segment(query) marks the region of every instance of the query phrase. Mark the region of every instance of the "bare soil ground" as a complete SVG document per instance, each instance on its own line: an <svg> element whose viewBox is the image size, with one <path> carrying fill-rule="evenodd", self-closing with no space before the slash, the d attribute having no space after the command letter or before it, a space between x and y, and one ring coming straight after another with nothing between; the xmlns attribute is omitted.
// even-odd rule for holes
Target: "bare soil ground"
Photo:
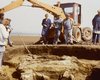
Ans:
<svg viewBox="0 0 100 80"><path fill-rule="evenodd" d="M33 36L35 35L31 36L21 36L17 35L15 36L11 36L11 40L12 40L14 45L23 45L23 43L24 41L26 45L32 45L36 42L39 41L41 36ZM100 43L95 44L95 45L90 41L84 42L86 41L81 41L83 42L76 43L72 45L88 45L96 47L94 46L96 46L100 47Z"/></svg>
<svg viewBox="0 0 100 80"><path fill-rule="evenodd" d="M24 40L25 44L29 45L33 44L40 39L40 36L11 36L11 40L12 40L14 45L22 45Z"/></svg>
<svg viewBox="0 0 100 80"><path fill-rule="evenodd" d="M55 76L54 72L53 74L52 71L53 70L49 71L51 70L49 69L53 69L55 72L56 73L57 68L58 67L58 71L59 70L65 68L70 70L71 68L71 67L79 72L76 72L79 74L75 74L76 78L75 80L86 80L87 74L91 72L91 70L94 66L100 62L100 59L96 60L95 59L90 60L85 58L81 59L75 59L77 58L73 57L71 53L69 53L71 51L72 53L78 53L79 56L79 53L82 54L88 54L88 52L84 52L84 50L91 52L89 53L96 52L97 52L97 56L100 52L100 45L98 44L99 45L94 45L90 42L83 42L79 44L70 45L60 44L58 48L63 51L57 50L57 45L53 45L53 48L52 45L48 46L49 45L44 45L44 47L43 47L40 45L32 45L40 39L40 36L12 36L11 38L13 42L14 47L9 47L8 45L7 49L6 54L4 58L5 65L10 66L8 67L4 66L4 69L6 74L11 74L6 76L10 76L10 79L7 80L21 80L17 78L20 78L15 76L14 73L15 73L17 68L18 68L18 64L20 63L19 58L21 58L21 56L26 56L27 58L27 51L25 50L25 46L23 46L23 42L28 46L32 46L29 49L32 53L34 56L32 57L36 57L36 60L32 59L32 63L37 63L33 65L29 64L31 61L29 57L27 60L30 61L30 62L28 62L25 61L25 63L28 63L28 65L33 66L31 67L37 70L39 69L45 73L45 70L47 74L48 72L48 75L51 75L51 74ZM67 57L65 55L64 59L65 59L64 63L61 62L61 65L59 61L62 60L62 56L63 55L67 52L66 51L72 56L70 57L68 57L68 63L66 61ZM69 63L71 61L76 65L77 65L78 68L76 68L73 64ZM66 68L66 64L68 67L69 65L67 64L70 64L70 67L68 68ZM52 54L48 54L49 52L52 53L50 52L54 53L54 55ZM55 64L56 65L59 65L57 66L56 67L56 69L54 69ZM59 80L57 79L48 79L51 80ZM80 49L80 50L76 50L76 48ZM25 64L26 66L23 67L26 67L27 66L27 64ZM90 57L89 56L90 54L86 56ZM0 79L1 80L6 80L4 79ZM62 53L62 55L61 54L60 56L61 51ZM22 64L21 62L22 66L23 66L23 62ZM30 80L32 79L28 79L26 80ZM40 79L38 80L42 80L44 79ZM68 48L65 50L63 49ZM95 55L93 54L92 54L93 56L92 57ZM73 74L76 73L75 71ZM58 75L57 73L56 76L58 76ZM76 69L80 68L79 69L79 70ZM54 50L53 49L54 46ZM51 51L52 49L53 51ZM79 52L77 51L81 51ZM75 55L77 54L73 54ZM62 67L63 64L63 68ZM17 74L18 77L18 73ZM12 77L13 74L13 78ZM50 76L52 77L54 76ZM23 57L22 58L23 60ZM55 61L57 62L54 62ZM40 66L37 66L38 65ZM60 66L60 69L59 68ZM99 80L100 78L98 79Z"/></svg>

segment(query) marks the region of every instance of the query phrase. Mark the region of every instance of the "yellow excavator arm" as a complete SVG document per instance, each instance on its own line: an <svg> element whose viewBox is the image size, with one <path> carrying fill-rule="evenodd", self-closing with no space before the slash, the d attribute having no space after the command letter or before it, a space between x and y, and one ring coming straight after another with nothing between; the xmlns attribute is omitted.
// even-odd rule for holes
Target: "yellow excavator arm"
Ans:
<svg viewBox="0 0 100 80"><path fill-rule="evenodd" d="M62 9L63 8L61 8L57 6L52 6L45 3L41 2L38 0L26 0L33 4L32 8L33 7L37 7L41 8L46 11L53 15L60 15L61 17L61 18L65 19L65 15ZM3 8L0 9L0 13L4 13L8 11L18 7L22 5L24 1L25 0L16 0L16 1L11 3L11 4L8 5Z"/></svg>
<svg viewBox="0 0 100 80"><path fill-rule="evenodd" d="M34 7L38 7L41 8L46 11L52 14L53 15L59 15L64 19L65 19L65 15L62 9L63 8L61 8L57 6L52 6L45 3L41 2L38 0L27 0L34 5L32 6ZM35 5L36 5L37 6L35 6Z"/></svg>
<svg viewBox="0 0 100 80"><path fill-rule="evenodd" d="M18 7L22 5L23 1L24 0L18 0L14 2L12 2L12 3L8 5L3 8L0 9L0 13L4 13L8 11Z"/></svg>

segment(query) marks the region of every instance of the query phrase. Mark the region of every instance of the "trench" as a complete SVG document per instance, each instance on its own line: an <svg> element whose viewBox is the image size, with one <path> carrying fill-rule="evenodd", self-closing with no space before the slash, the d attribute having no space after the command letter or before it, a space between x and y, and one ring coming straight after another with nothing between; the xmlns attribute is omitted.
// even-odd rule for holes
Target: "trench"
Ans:
<svg viewBox="0 0 100 80"><path fill-rule="evenodd" d="M30 46L27 46L30 52L31 52L31 56L30 53L29 55L26 49L22 46L15 47L11 49L7 49L7 52L5 53L4 60L4 65L8 65L11 68L15 68L15 71L12 73L11 73L14 80L18 79L19 80L25 80L21 78L21 74L24 74L24 78L26 73L28 76L28 71L30 72L30 68L36 72L45 76L48 76L50 79L47 80L64 80L62 79L58 79L59 77L59 76L63 75L65 71L71 72L69 74L73 75L76 80L87 80L88 75L89 76L92 75L91 78L94 75L98 75L98 71L95 71L95 73L92 73L93 68L100 62L100 47L96 46L86 45L81 46L77 45L67 45L69 46L63 45L57 45L59 46L53 45L34 45ZM44 80L40 78L39 78L35 80ZM32 80L31 77L30 78L26 80ZM93 78L96 80L95 77ZM29 74L29 75L30 76L31 74ZM19 65L20 63L20 67ZM66 78L65 80L67 80ZM24 63L26 64L23 64ZM23 72L25 73L22 73ZM89 80L89 77L88 79Z"/></svg>
<svg viewBox="0 0 100 80"><path fill-rule="evenodd" d="M70 56L74 56L78 58L88 59L95 60L100 60L100 47L98 46L85 45L81 46L79 45L75 45L71 46L73 45L65 46L67 45L52 46L53 45L49 46L51 45L47 46L43 46L39 45L41 46L37 45L39 46L29 46L29 50L30 50L32 54L41 54L39 55L46 53L46 54L57 55L61 56L64 55Z"/></svg>

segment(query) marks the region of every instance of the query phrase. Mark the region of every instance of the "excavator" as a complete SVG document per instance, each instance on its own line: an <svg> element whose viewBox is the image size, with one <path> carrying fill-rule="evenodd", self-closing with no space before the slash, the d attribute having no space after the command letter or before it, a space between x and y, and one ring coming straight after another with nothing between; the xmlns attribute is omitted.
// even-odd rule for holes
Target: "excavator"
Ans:
<svg viewBox="0 0 100 80"><path fill-rule="evenodd" d="M74 40L77 42L81 42L82 40L87 41L91 40L92 36L92 30L88 27L82 28L81 25L81 5L77 3L62 3L58 2L57 4L53 5L54 6L38 1L40 0L26 0L32 4L31 7L40 8L46 11L54 16L60 15L59 16L64 20L66 18L65 14L68 13L70 14L73 19L75 23L75 25L73 27L73 32ZM15 8L19 7L23 5L24 0L17 0L8 5L0 9L0 14L2 14ZM52 40L54 37L54 29L52 29L49 31L48 38L47 40L52 41ZM59 38L62 43L64 42L64 30L62 30L61 36Z"/></svg>

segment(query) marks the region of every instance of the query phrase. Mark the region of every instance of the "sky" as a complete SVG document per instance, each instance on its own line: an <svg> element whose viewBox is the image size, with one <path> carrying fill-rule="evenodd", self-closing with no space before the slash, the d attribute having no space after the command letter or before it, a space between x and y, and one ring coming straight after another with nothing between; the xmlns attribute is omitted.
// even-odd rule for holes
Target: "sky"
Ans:
<svg viewBox="0 0 100 80"><path fill-rule="evenodd" d="M36 34L41 34L42 27L41 23L43 18L44 18L44 14L48 13L47 12L39 8L34 8L26 6L21 6L17 8L16 8L5 13L5 17L8 18L10 18L12 20L11 25L13 29L12 33L30 33L35 35ZM65 3L74 2L78 3L82 5L82 22L81 26L84 27L91 27L92 29L92 25L91 22L93 18L97 13L97 10L100 9L100 0L59 0L61 3ZM17 1L15 0L0 0L0 8L1 8L9 4L14 1ZM56 4L58 0L39 0L40 1L49 5L51 5ZM25 0L23 4L24 5L32 5L26 0ZM49 16L49 17L53 22L53 17L50 13Z"/></svg>

